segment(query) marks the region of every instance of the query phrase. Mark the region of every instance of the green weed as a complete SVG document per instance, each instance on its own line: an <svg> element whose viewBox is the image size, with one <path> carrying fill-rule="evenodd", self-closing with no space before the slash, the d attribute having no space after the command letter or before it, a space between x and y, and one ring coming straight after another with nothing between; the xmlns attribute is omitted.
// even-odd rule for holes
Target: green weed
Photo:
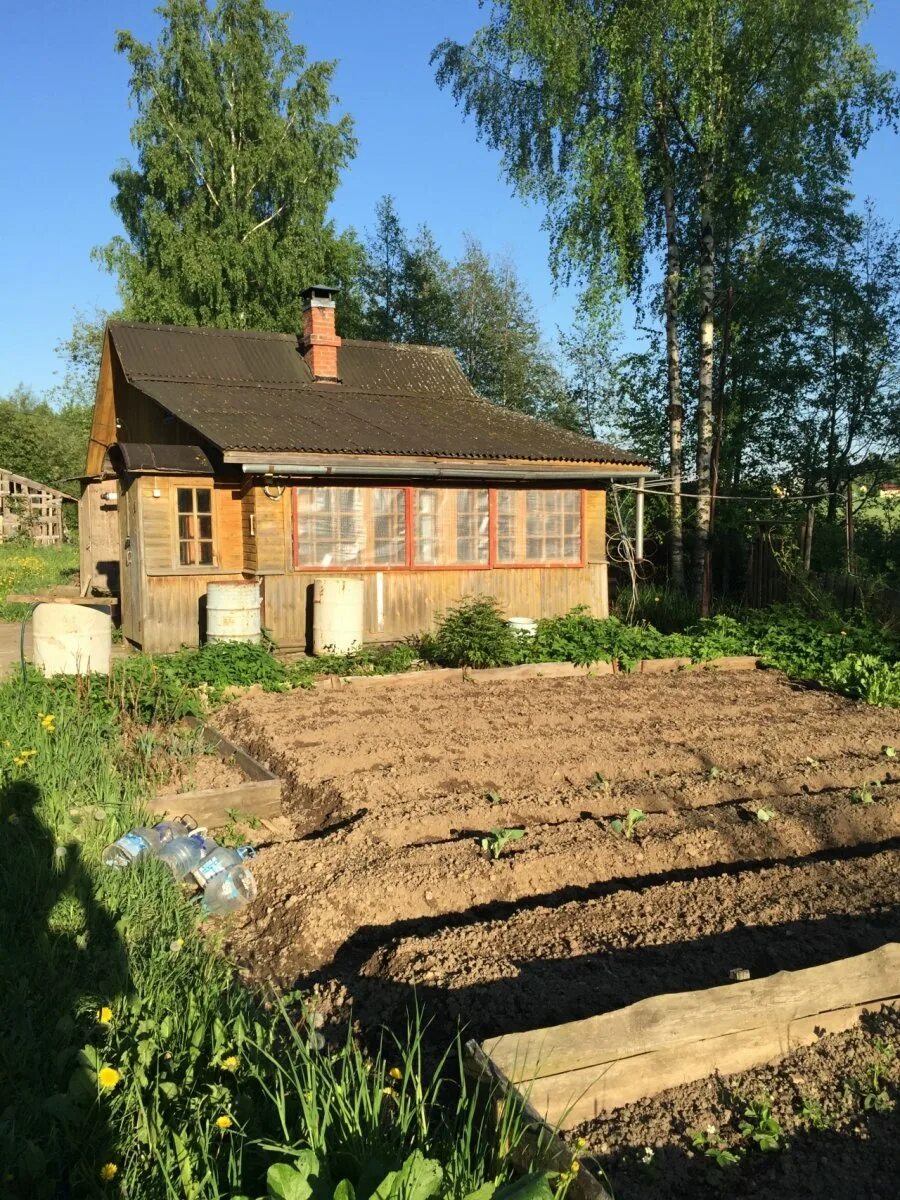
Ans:
<svg viewBox="0 0 900 1200"><path fill-rule="evenodd" d="M618 818L610 821L609 826L612 831L630 841L635 838L638 825L647 819L646 815L641 809L631 808L623 820Z"/></svg>
<svg viewBox="0 0 900 1200"><path fill-rule="evenodd" d="M818 1131L824 1131L831 1128L834 1123L834 1119L825 1108L821 1101L815 1098L804 1098L800 1113L800 1119L808 1126Z"/></svg>
<svg viewBox="0 0 900 1200"><path fill-rule="evenodd" d="M759 1099L745 1103L743 1118L739 1124L739 1129L742 1136L763 1152L773 1152L784 1147L784 1133L780 1124L773 1114L771 1102L767 1097Z"/></svg>
<svg viewBox="0 0 900 1200"><path fill-rule="evenodd" d="M508 844L524 837L526 830L522 828L494 828L486 835L480 839L481 848L495 861L499 859Z"/></svg>
<svg viewBox="0 0 900 1200"><path fill-rule="evenodd" d="M724 1169L738 1165L741 1162L744 1152L742 1147L735 1151L728 1149L716 1126L710 1125L703 1131L695 1131L689 1134L690 1141L693 1147L701 1152L703 1156L712 1160L718 1166Z"/></svg>

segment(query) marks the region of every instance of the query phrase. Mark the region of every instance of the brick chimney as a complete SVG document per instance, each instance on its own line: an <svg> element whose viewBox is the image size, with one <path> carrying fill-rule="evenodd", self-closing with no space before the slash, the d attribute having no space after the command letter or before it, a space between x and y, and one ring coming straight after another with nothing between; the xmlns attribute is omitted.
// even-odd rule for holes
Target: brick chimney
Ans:
<svg viewBox="0 0 900 1200"><path fill-rule="evenodd" d="M303 290L302 297L304 304L301 343L302 353L316 381L339 382L338 350L342 340L337 336L335 326L335 306L334 295L337 289L316 285Z"/></svg>

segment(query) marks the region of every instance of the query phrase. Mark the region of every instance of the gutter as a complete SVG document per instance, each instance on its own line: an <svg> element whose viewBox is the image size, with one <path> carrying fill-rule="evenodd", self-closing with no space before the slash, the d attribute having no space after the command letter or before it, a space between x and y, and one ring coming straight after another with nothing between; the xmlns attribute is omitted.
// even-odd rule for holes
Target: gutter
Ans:
<svg viewBox="0 0 900 1200"><path fill-rule="evenodd" d="M346 464L325 465L319 464L245 463L241 464L243 473L248 476L325 477L424 478L476 480L494 479L508 481L576 481L588 479L607 479L644 477L653 479L658 477L656 472L637 468L618 470L561 470L500 468L469 466L461 468L430 465L401 466Z"/></svg>

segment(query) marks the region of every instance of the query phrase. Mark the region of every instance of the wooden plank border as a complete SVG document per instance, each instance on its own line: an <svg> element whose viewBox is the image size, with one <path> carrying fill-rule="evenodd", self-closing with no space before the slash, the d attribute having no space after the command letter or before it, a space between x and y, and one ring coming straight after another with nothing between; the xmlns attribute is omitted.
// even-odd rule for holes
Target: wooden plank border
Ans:
<svg viewBox="0 0 900 1200"><path fill-rule="evenodd" d="M563 1140L542 1118L529 1101L473 1039L464 1046L464 1066L467 1074L488 1087L497 1107L505 1103L514 1105L520 1112L523 1120L523 1129L520 1139L510 1151L510 1158L518 1169L525 1172L535 1169L545 1169L562 1172L568 1171L576 1157ZM579 1170L572 1178L565 1195L573 1200L613 1200L612 1195L591 1170L579 1162Z"/></svg>
<svg viewBox="0 0 900 1200"><path fill-rule="evenodd" d="M888 1004L900 1006L900 943L888 943L870 952L797 971L784 971L764 978L697 991L654 996L627 1007L580 1021L486 1040L481 1048L496 1070L513 1085L528 1088L530 1105L548 1124L565 1129L631 1102L714 1073L731 1074L776 1061L798 1046L814 1043L820 1031L837 1032L848 1028L862 1013Z"/></svg>
<svg viewBox="0 0 900 1200"><path fill-rule="evenodd" d="M174 814L188 813L198 824L213 828L227 824L229 810L236 810L243 814L264 819L281 815L282 781L267 768L216 730L189 716L185 720L191 727L200 729L203 741L224 760L234 762L247 778L247 782L234 787L215 789L204 789L183 793L155 796L154 812Z"/></svg>
<svg viewBox="0 0 900 1200"><path fill-rule="evenodd" d="M464 680L471 683L512 681L538 678L595 677L620 673L619 663L615 660L585 665L563 662L538 663L496 668L443 668L382 675L324 675L316 678L316 686L341 690L348 687L407 686L417 682L437 683ZM675 658L640 660L630 675L668 673L686 669L734 671L756 670L759 660L752 656L732 656L694 663L688 658Z"/></svg>

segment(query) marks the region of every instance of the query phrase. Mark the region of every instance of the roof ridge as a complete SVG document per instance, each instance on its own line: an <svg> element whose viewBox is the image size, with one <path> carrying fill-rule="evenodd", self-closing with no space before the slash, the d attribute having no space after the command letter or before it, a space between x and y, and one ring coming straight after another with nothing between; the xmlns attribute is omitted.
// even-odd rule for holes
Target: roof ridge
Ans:
<svg viewBox="0 0 900 1200"><path fill-rule="evenodd" d="M111 319L106 323L113 329L117 327L140 330L149 329L158 332L170 331L174 332L215 337L220 336L295 341L299 341L300 331L289 333L285 332L249 329L238 329L223 327L191 326L152 322L141 322L122 319Z"/></svg>

